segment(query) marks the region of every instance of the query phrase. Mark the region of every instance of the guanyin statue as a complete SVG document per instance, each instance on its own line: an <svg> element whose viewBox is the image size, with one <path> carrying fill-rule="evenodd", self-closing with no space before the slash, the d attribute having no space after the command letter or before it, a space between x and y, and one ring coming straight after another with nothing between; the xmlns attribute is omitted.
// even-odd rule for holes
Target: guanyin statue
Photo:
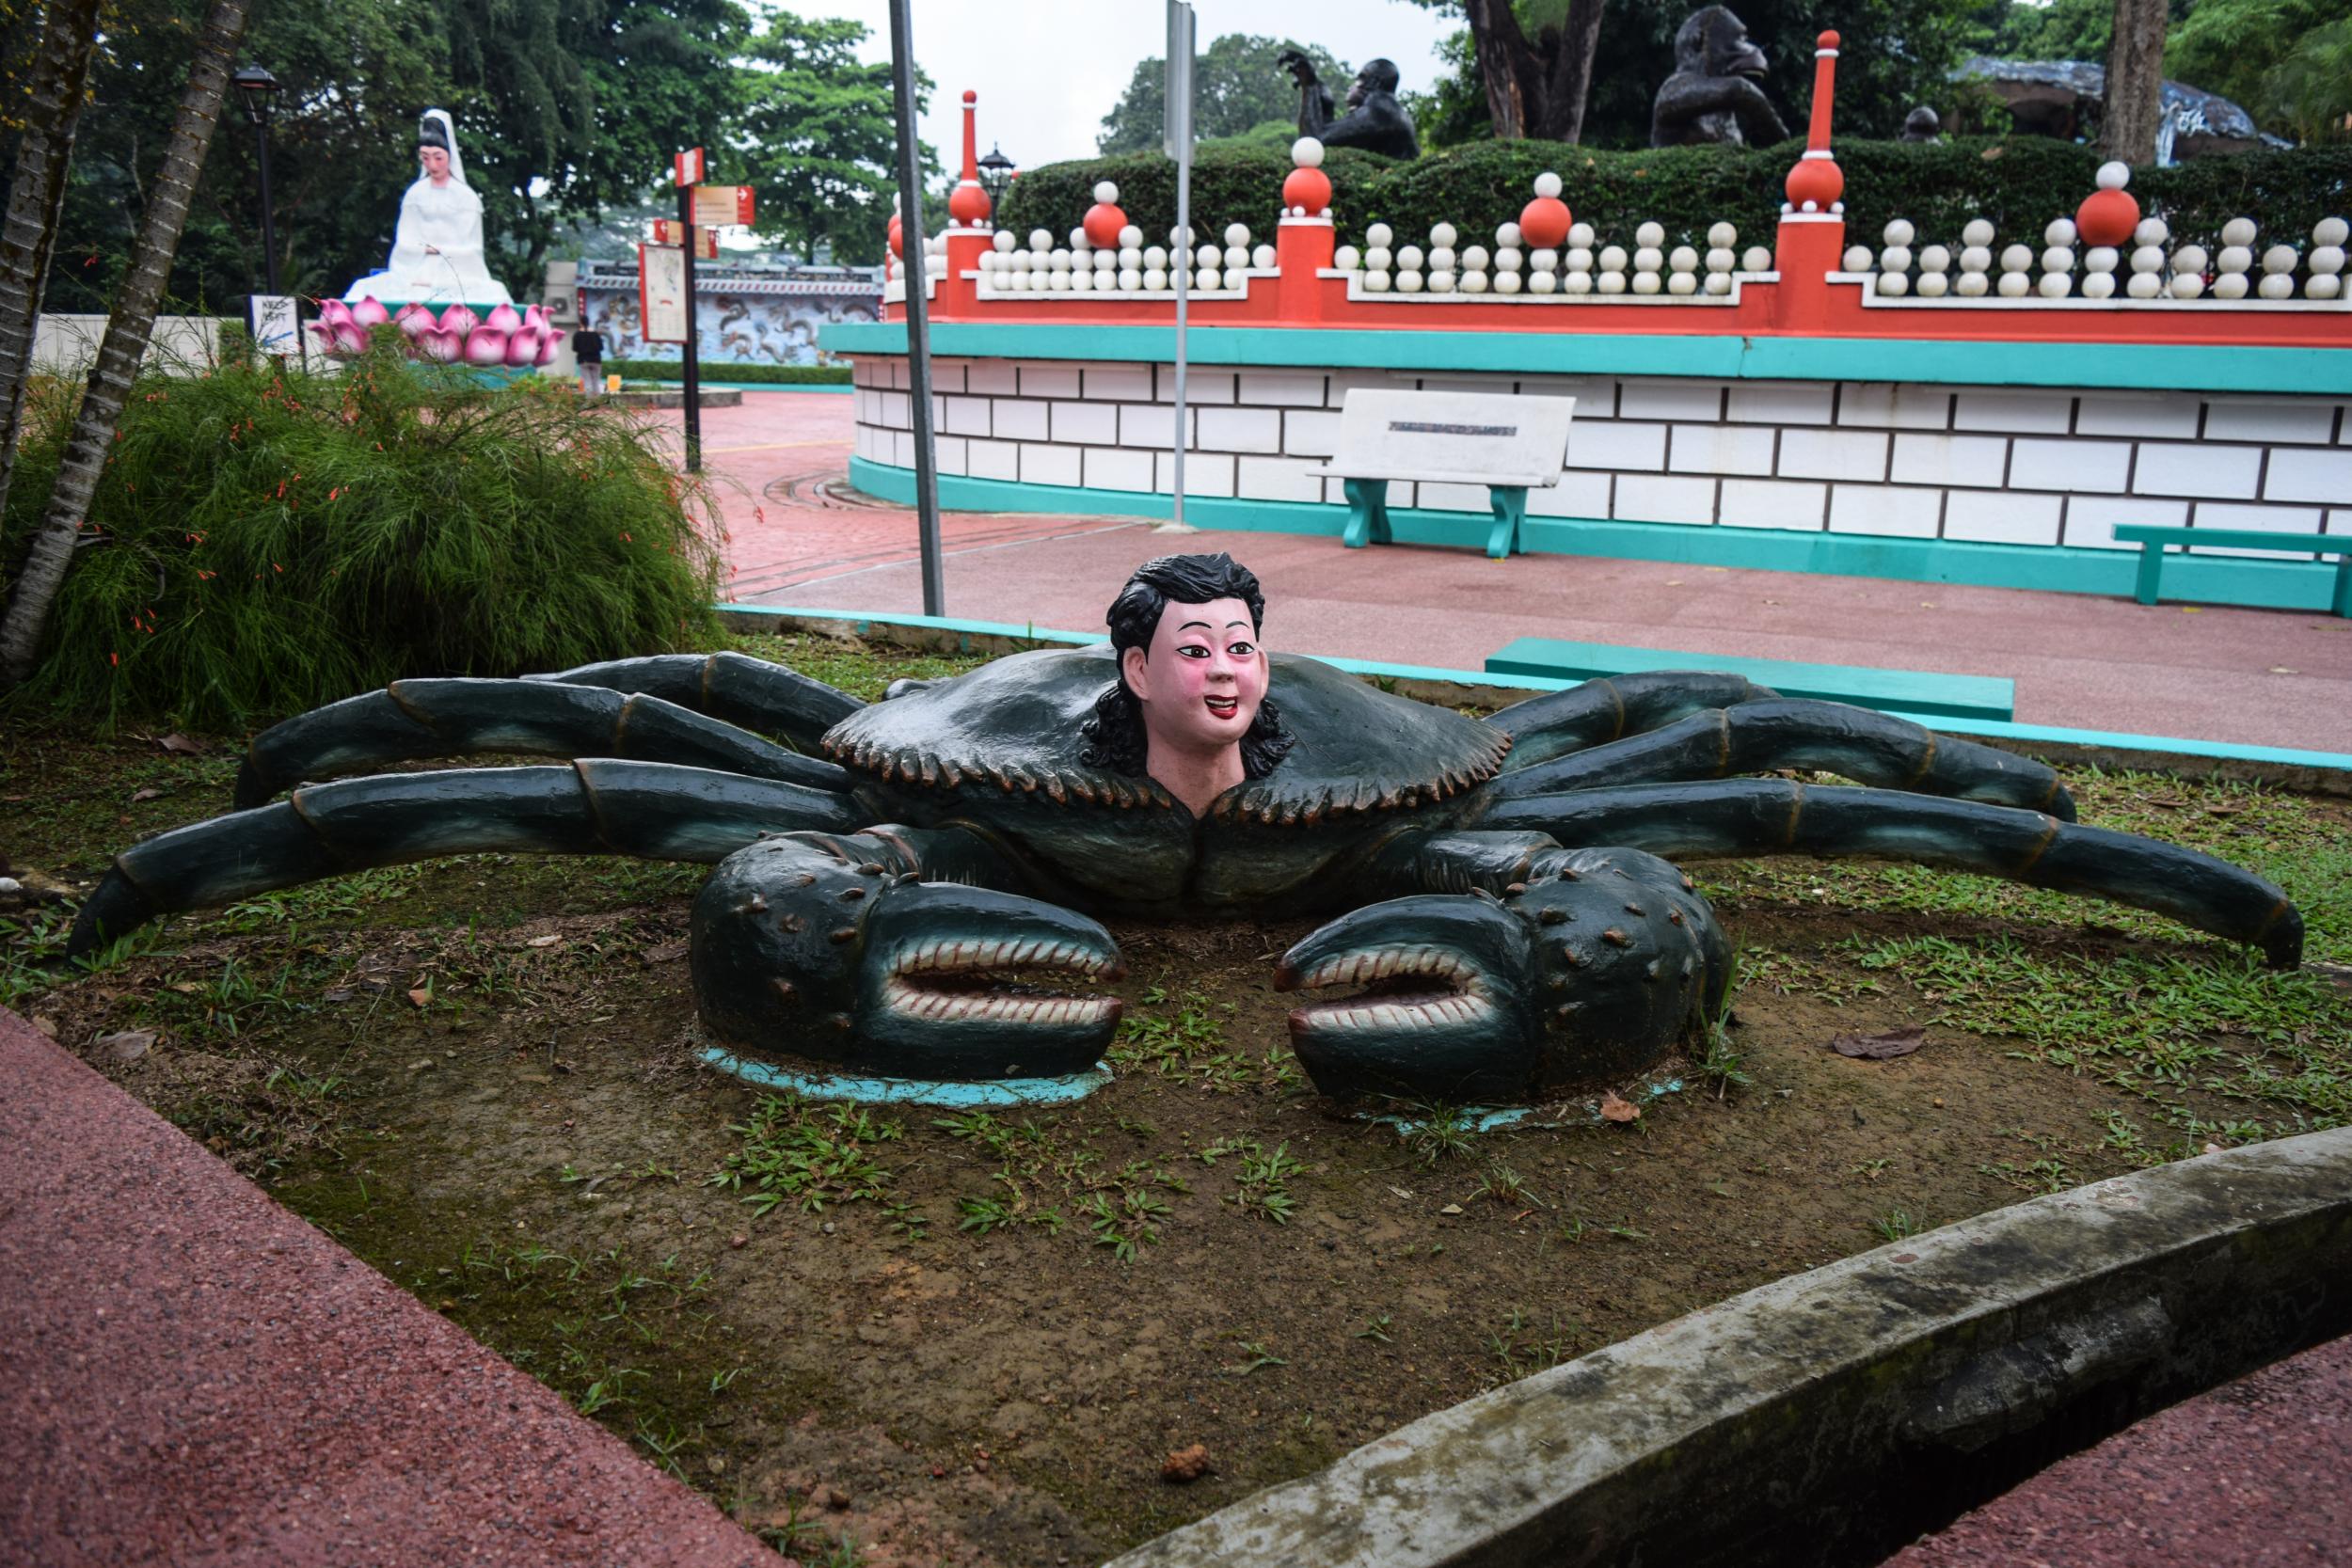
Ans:
<svg viewBox="0 0 2352 1568"><path fill-rule="evenodd" d="M511 304L510 293L485 269L481 200L466 182L450 115L432 108L421 115L419 133L421 174L403 198L392 253L386 270L354 281L342 299L355 304L371 297L386 305L465 303L481 309Z"/></svg>

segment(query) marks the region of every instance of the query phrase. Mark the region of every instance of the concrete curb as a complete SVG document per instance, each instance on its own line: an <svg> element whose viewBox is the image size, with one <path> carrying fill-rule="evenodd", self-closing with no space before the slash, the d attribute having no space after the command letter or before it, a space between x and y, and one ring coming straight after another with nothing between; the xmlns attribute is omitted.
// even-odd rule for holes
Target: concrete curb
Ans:
<svg viewBox="0 0 2352 1568"><path fill-rule="evenodd" d="M1770 1285L1398 1429L1310 1478L1271 1488L1116 1560L1114 1568L1634 1563L1868 1563L2066 1452L2157 1409L2352 1326L2352 1128L2232 1150L2029 1201Z"/></svg>

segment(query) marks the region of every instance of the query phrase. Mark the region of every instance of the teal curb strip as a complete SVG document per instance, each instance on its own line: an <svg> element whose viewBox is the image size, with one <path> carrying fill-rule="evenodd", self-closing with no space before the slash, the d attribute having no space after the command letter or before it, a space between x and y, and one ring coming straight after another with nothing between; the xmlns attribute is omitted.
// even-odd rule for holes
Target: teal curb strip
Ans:
<svg viewBox="0 0 2352 1568"><path fill-rule="evenodd" d="M1520 534L1522 551L2131 597L2135 590L2139 552L2078 546L2006 545L1791 531L1528 516ZM2176 556L2167 561L2168 597L2214 604L2326 612L2331 602L2335 568L2328 562ZM942 474L938 479L940 504L953 510L1168 518L1173 510L1168 494L1042 485ZM1339 536L1348 515L1344 505L1187 496L1186 520L1208 529ZM1483 549L1492 521L1486 515L1396 509L1389 514L1397 543ZM852 456L849 479L861 491L905 505L914 501L914 473Z"/></svg>
<svg viewBox="0 0 2352 1568"><path fill-rule="evenodd" d="M1955 718L1890 709L1889 713L1947 734L2126 752L2199 757L2352 773L2352 754L2147 735ZM915 626L951 631L969 637L1013 637L1042 643L1089 644L1106 641L1106 635L905 613L721 602L712 608L722 612L845 623L860 633L878 627ZM1570 679L1528 675L1501 676L1479 672L1316 655L1319 661L1361 676L1439 683L1507 692L1543 692L1567 689L1583 683ZM1706 668L1706 655L1693 655L1693 668Z"/></svg>
<svg viewBox="0 0 2352 1568"><path fill-rule="evenodd" d="M1106 1064L1075 1075L969 1083L801 1072L745 1059L715 1047L705 1050L702 1058L707 1065L764 1088L783 1090L809 1100L898 1104L949 1109L993 1109L1076 1102L1112 1081Z"/></svg>
<svg viewBox="0 0 2352 1568"><path fill-rule="evenodd" d="M2038 341L1632 334L1393 329L1193 326L1187 333L1188 359L1199 366L1335 367L1431 372L1703 377L2288 392L2331 396L2352 390L2352 330L2344 348L2192 344L2058 344ZM1173 363L1173 326L1130 325L948 322L930 325L930 351L938 356ZM820 326L818 344L831 353L905 356L904 323L844 322Z"/></svg>
<svg viewBox="0 0 2352 1568"><path fill-rule="evenodd" d="M740 382L703 378L697 383L701 388L737 390L750 392L781 392L847 394L858 390L852 383L797 383ZM665 389L682 389L683 382L676 380L632 380L624 385L630 389L651 388Z"/></svg>

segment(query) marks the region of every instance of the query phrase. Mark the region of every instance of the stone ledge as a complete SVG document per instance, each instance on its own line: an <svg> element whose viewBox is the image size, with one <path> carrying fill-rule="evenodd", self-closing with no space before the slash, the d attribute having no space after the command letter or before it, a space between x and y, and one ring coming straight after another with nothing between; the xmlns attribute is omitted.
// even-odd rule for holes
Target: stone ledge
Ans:
<svg viewBox="0 0 2352 1568"><path fill-rule="evenodd" d="M1313 1476L1263 1492L1117 1560L1114 1568L1469 1564L1868 1562L2089 1439L2352 1325L2352 1128L2228 1151L2026 1202L1762 1288L1398 1429Z"/></svg>

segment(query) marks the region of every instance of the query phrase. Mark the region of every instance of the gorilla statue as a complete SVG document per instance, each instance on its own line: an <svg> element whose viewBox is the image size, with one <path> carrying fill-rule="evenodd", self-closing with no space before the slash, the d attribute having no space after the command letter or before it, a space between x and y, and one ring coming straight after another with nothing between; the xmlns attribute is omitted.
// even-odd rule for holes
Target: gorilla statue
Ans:
<svg viewBox="0 0 2352 1568"><path fill-rule="evenodd" d="M1335 119L1330 94L1318 79L1311 60L1297 50L1283 50L1277 62L1289 71L1302 92L1297 129L1302 136L1313 136L1327 147L1357 148L1398 158L1418 158L1420 149L1412 121L1394 95L1401 76L1393 63L1384 58L1370 59L1358 73L1346 95L1347 113Z"/></svg>
<svg viewBox="0 0 2352 1568"><path fill-rule="evenodd" d="M1677 70L1659 89L1653 104L1652 147L1711 143L1769 145L1785 139L1789 133L1756 81L1769 70L1765 55L1749 39L1743 23L1724 6L1711 5L1689 16L1676 38Z"/></svg>

